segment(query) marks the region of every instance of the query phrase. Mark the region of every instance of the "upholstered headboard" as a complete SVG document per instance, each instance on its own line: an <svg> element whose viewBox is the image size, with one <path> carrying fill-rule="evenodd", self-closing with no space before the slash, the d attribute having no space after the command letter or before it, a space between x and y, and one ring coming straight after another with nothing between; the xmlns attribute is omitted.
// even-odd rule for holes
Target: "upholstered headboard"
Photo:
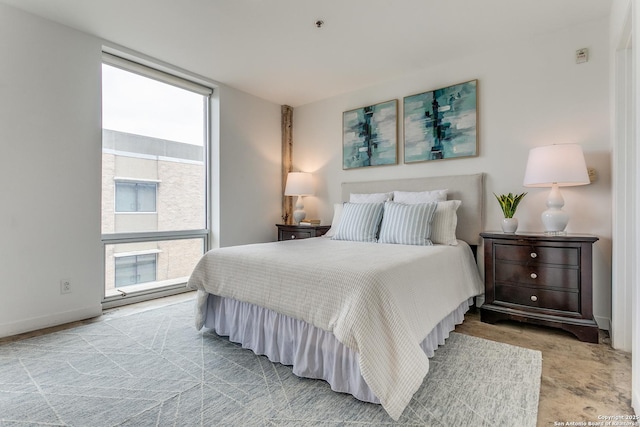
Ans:
<svg viewBox="0 0 640 427"><path fill-rule="evenodd" d="M461 200L462 202L457 212L458 220L456 235L459 239L463 240L472 245L477 245L481 242L479 234L482 230L483 224L484 173L468 175L458 175L433 177L385 180L383 181L353 182L342 183L342 201L348 201L350 193L370 193L398 191L422 191L442 189L448 189L448 200Z"/></svg>

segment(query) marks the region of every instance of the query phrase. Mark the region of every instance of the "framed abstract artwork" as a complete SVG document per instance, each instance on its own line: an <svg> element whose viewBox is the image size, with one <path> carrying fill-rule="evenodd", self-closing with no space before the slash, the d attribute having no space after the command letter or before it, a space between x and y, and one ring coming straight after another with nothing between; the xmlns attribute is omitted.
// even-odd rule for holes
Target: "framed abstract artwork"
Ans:
<svg viewBox="0 0 640 427"><path fill-rule="evenodd" d="M404 162L407 163L475 156L478 148L477 127L477 79L432 91L405 97L403 102L404 148Z"/></svg>
<svg viewBox="0 0 640 427"><path fill-rule="evenodd" d="M349 169L373 166L397 164L398 103L397 99L348 111L343 113L343 169Z"/></svg>

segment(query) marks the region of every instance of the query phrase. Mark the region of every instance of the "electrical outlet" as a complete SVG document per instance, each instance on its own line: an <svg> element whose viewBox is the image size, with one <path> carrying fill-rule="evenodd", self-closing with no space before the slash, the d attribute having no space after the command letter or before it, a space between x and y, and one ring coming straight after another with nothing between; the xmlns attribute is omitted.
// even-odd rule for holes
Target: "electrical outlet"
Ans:
<svg viewBox="0 0 640 427"><path fill-rule="evenodd" d="M72 289L71 283L70 279L61 279L60 282L60 293L63 294L71 293Z"/></svg>

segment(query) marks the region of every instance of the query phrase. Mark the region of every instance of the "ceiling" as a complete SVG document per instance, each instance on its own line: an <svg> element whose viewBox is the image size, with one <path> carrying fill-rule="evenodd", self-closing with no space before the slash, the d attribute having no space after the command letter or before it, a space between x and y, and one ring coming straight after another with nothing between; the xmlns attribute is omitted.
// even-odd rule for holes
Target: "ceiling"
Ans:
<svg viewBox="0 0 640 427"><path fill-rule="evenodd" d="M612 0L295 0L0 0L4 3L96 36L273 102L297 106L376 84L454 58L506 42L513 42L608 16ZM325 23L320 29L315 22L320 19Z"/></svg>

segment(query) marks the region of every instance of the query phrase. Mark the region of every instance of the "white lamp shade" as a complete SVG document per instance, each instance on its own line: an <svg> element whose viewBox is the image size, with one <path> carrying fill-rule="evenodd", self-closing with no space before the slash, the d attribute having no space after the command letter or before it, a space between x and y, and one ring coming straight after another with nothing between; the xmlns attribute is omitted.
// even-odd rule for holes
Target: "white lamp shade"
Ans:
<svg viewBox="0 0 640 427"><path fill-rule="evenodd" d="M589 184L589 178L583 152L581 146L577 144L559 144L534 148L530 150L523 183L524 187L551 187L556 183L559 187L566 186L576 186Z"/></svg>
<svg viewBox="0 0 640 427"><path fill-rule="evenodd" d="M575 186L589 184L589 179L583 152L581 147L576 144L563 144L538 147L530 150L523 185L527 187L552 187L546 203L547 209L541 214L541 219L545 227L545 234L552 235L564 235L570 216L562 210L565 202L558 187L565 186Z"/></svg>
<svg viewBox="0 0 640 427"><path fill-rule="evenodd" d="M309 196L314 194L314 188L312 174L308 173L300 172L289 172L287 178L284 195L289 196Z"/></svg>

